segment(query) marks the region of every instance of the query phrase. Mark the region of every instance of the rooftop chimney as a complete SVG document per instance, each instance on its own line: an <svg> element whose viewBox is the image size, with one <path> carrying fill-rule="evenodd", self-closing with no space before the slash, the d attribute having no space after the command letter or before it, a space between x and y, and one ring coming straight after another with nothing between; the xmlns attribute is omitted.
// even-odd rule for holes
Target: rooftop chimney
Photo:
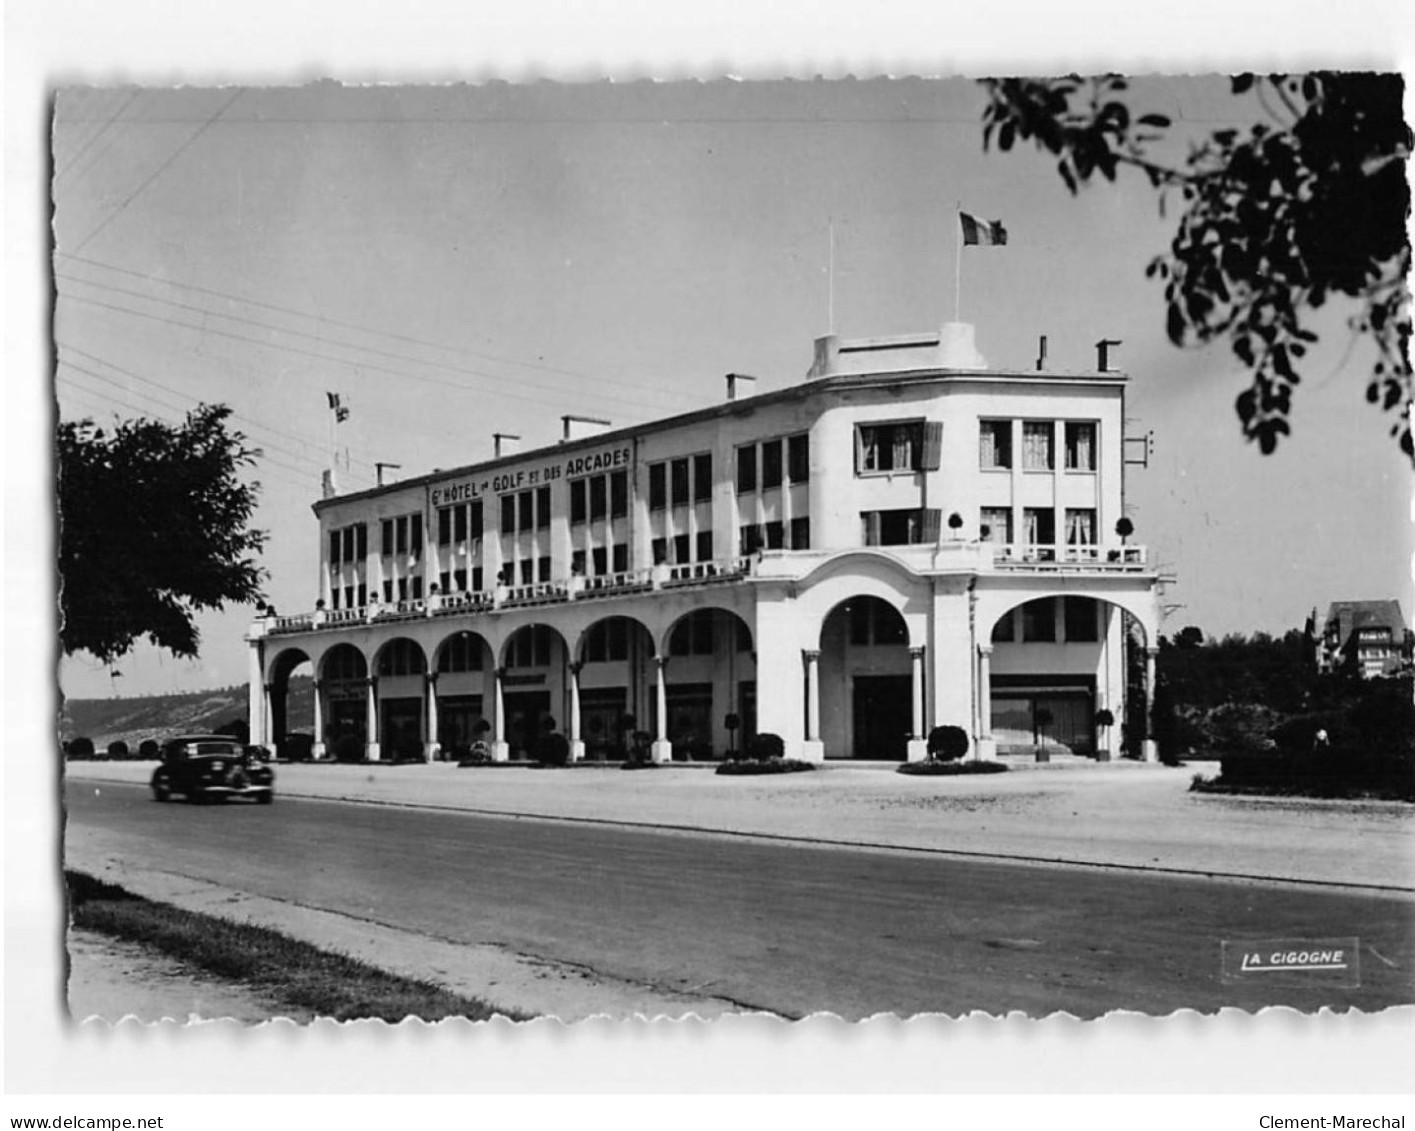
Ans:
<svg viewBox="0 0 1415 1131"><path fill-rule="evenodd" d="M1036 370L1041 371L1046 368L1047 352L1047 335L1040 335L1039 344L1039 353L1036 364Z"/></svg>
<svg viewBox="0 0 1415 1131"><path fill-rule="evenodd" d="M1097 353L1097 368L1101 373L1110 371L1109 361L1110 355L1110 347L1122 344L1121 340L1103 339L1096 343Z"/></svg>
<svg viewBox="0 0 1415 1131"><path fill-rule="evenodd" d="M605 430L612 426L612 421L606 419L572 415L562 415L562 442L568 441L597 433Z"/></svg>
<svg viewBox="0 0 1415 1131"><path fill-rule="evenodd" d="M747 395L753 395L757 378L750 375L735 373L727 373L726 378L727 400L732 401L737 400L737 388L739 382L751 382Z"/></svg>
<svg viewBox="0 0 1415 1131"><path fill-rule="evenodd" d="M515 454L520 451L520 435L501 433L493 433L494 445L494 455L496 459L506 455Z"/></svg>

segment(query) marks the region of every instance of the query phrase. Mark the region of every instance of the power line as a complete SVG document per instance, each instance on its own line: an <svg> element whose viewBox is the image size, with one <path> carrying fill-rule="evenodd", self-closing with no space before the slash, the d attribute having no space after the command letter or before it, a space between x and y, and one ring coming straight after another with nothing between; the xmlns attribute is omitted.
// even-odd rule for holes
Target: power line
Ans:
<svg viewBox="0 0 1415 1131"><path fill-rule="evenodd" d="M238 88L233 95L190 136L104 220L83 239L74 249L76 255L114 220L125 211L132 202L188 149L242 94L243 90Z"/></svg>
<svg viewBox="0 0 1415 1131"><path fill-rule="evenodd" d="M218 318L276 333L285 334L371 355L428 367L479 379L500 381L508 379L488 372L461 368L377 348L339 340L301 330L273 325L267 322L212 310L207 308L126 288L68 275L59 275L61 279L149 302L162 304L209 318ZM541 384L516 377L518 383L564 396L572 392L559 386ZM610 395L607 399L638 406L640 400ZM338 359L357 365L365 363L350 359ZM465 386L452 386L472 391Z"/></svg>
<svg viewBox="0 0 1415 1131"><path fill-rule="evenodd" d="M259 458L275 466L284 468L300 477L300 485L305 487L324 470L322 461L268 442L257 436L252 438L259 446ZM60 364L79 373L119 388L126 393L160 405L168 410L185 414L190 410L190 405L173 403L151 393L124 387L115 379L104 374L95 372L67 359L61 359ZM97 390L93 390L68 380L75 387L94 396L100 396L131 411L145 413L151 410ZM271 449L299 460L306 460L314 464L314 468L300 467L275 459L266 449ZM361 482L373 483L372 477L359 473L356 477ZM167 390L185 400L187 395L175 390ZM181 422L168 420L167 422L177 425Z"/></svg>
<svg viewBox="0 0 1415 1131"><path fill-rule="evenodd" d="M456 347L390 331L371 329L318 314L247 298L195 284L183 283L73 254L57 252L56 258L66 259L162 285L192 291L291 316L316 321L342 329L391 339L459 355L523 367L630 389L640 395L647 393L686 403L691 399L678 394L665 393L660 389L634 382L616 380L569 369ZM558 392L566 391L554 386L544 386ZM82 279L97 287L107 285ZM65 278L76 279L80 277L70 275Z"/></svg>
<svg viewBox="0 0 1415 1131"><path fill-rule="evenodd" d="M113 370L131 379L148 384L182 398L191 398L191 394L171 387L153 379L124 368L109 360L84 351L61 340L57 342L60 348ZM320 442L308 436L285 432L245 414L233 411L233 417L246 421L249 425L307 446L318 446ZM317 463L323 462L302 453L290 453ZM372 462L361 458L354 461L370 468L374 466Z"/></svg>
<svg viewBox="0 0 1415 1131"><path fill-rule="evenodd" d="M141 91L135 88L112 114L80 147L65 164L62 168L57 169L54 179L55 185L72 172L76 172L77 168L84 156L94 144L114 126L120 117L136 99Z"/></svg>
<svg viewBox="0 0 1415 1131"><path fill-rule="evenodd" d="M265 348L273 349L353 368L373 371L450 388L466 393L489 391L470 388L464 383L454 382L387 366L345 358L271 341L265 341L208 326L199 326L154 314L77 295L67 294L60 297L68 300L193 331L200 334L209 334ZM524 394L498 387L489 394L497 396L528 401L540 405L548 404L547 398Z"/></svg>

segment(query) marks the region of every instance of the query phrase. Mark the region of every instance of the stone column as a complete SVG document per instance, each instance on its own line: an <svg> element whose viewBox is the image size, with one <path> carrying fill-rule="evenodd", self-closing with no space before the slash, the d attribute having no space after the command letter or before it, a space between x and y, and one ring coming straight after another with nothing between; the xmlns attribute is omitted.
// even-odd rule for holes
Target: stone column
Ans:
<svg viewBox="0 0 1415 1131"><path fill-rule="evenodd" d="M248 739L253 744L259 744L264 727L264 700L263 643L261 637L265 628L260 621L252 625L248 638Z"/></svg>
<svg viewBox="0 0 1415 1131"><path fill-rule="evenodd" d="M1157 648L1147 647L1145 666L1145 706L1146 736L1143 742L1143 757L1146 762L1156 762L1158 758L1157 744L1153 736L1154 724L1154 705L1156 678L1156 663L1158 652Z"/></svg>
<svg viewBox="0 0 1415 1131"><path fill-rule="evenodd" d="M996 760L996 744L991 733L991 692L990 663L992 652L992 645L979 645L978 672L979 726L977 760Z"/></svg>
<svg viewBox="0 0 1415 1131"><path fill-rule="evenodd" d="M377 679L371 676L366 679L366 759L371 762L381 761L381 749L378 737Z"/></svg>
<svg viewBox="0 0 1415 1131"><path fill-rule="evenodd" d="M252 740L262 746L273 755L274 751L273 716L273 695L274 685L268 682L263 685L262 704L262 711L263 715L260 738Z"/></svg>
<svg viewBox="0 0 1415 1131"><path fill-rule="evenodd" d="M581 738L580 674L583 664L578 661L568 664L569 682L569 708L568 737L570 745L570 761L582 761L585 756L585 744Z"/></svg>
<svg viewBox="0 0 1415 1131"><path fill-rule="evenodd" d="M423 752L425 763L436 760L440 747L438 740L438 716L437 689L438 673L434 671L425 672L426 718L427 728Z"/></svg>
<svg viewBox="0 0 1415 1131"><path fill-rule="evenodd" d="M314 680L312 684L313 696L313 727L314 731L311 756L316 761L324 759L327 751L324 735L324 705L323 680Z"/></svg>
<svg viewBox="0 0 1415 1131"><path fill-rule="evenodd" d="M493 704L494 708L492 754L493 761L509 761L509 746L505 738L505 712L503 678L506 669L498 667L493 671Z"/></svg>
<svg viewBox="0 0 1415 1131"><path fill-rule="evenodd" d="M912 734L907 745L907 757L909 761L920 761L927 758L927 737L925 715L925 671L924 667L925 647L913 645L910 649L912 680Z"/></svg>
<svg viewBox="0 0 1415 1131"><path fill-rule="evenodd" d="M668 656L654 656L656 670L656 736L651 748L651 757L654 762L667 762L672 760L672 745L667 739L667 717L666 672Z"/></svg>
<svg viewBox="0 0 1415 1131"><path fill-rule="evenodd" d="M822 762L824 758L824 745L820 735L819 663L820 655L819 649L802 649L801 654L805 669L806 695L805 737L802 745L801 756L805 761Z"/></svg>

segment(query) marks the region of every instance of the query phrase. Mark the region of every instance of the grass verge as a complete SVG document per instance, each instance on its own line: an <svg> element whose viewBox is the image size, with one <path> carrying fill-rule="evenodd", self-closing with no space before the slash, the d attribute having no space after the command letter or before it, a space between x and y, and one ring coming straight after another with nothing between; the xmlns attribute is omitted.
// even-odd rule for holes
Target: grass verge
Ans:
<svg viewBox="0 0 1415 1131"><path fill-rule="evenodd" d="M248 986L281 1001L339 1021L376 1018L395 1023L411 1015L431 1022L446 1018L527 1020L529 1015L502 1011L479 999L463 997L429 983L402 978L343 955L325 951L267 928L235 923L142 898L122 888L74 871L65 871L72 925L148 946L219 977Z"/></svg>

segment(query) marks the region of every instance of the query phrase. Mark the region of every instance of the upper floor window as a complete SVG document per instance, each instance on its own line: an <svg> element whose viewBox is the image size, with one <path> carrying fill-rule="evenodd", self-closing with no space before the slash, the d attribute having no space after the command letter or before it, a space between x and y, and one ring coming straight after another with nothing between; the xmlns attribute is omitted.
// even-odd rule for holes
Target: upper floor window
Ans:
<svg viewBox="0 0 1415 1131"><path fill-rule="evenodd" d="M980 424L980 466L984 469L1010 469L1012 465L1012 422L1008 420L982 420Z"/></svg>
<svg viewBox="0 0 1415 1131"><path fill-rule="evenodd" d="M856 473L899 471L937 470L940 464L942 424L938 422L913 421L856 426Z"/></svg>
<svg viewBox="0 0 1415 1131"><path fill-rule="evenodd" d="M625 517L628 513L628 476L627 471L620 470L610 473L610 507L611 517Z"/></svg>
<svg viewBox="0 0 1415 1131"><path fill-rule="evenodd" d="M690 500L690 464L688 458L674 459L671 465L671 490L673 507L686 506Z"/></svg>
<svg viewBox="0 0 1415 1131"><path fill-rule="evenodd" d="M941 529L941 510L937 508L916 508L861 512L863 543L868 546L877 546L937 543Z"/></svg>
<svg viewBox="0 0 1415 1131"><path fill-rule="evenodd" d="M980 536L983 541L1001 544L1008 544L1012 542L1012 508L999 507L997 508L982 508L980 514Z"/></svg>
<svg viewBox="0 0 1415 1131"><path fill-rule="evenodd" d="M693 497L695 503L711 500L713 483L712 474L712 457L710 453L704 453L693 457Z"/></svg>
<svg viewBox="0 0 1415 1131"><path fill-rule="evenodd" d="M1096 467L1096 422L1084 422L1070 421L1065 424L1065 466L1067 470L1080 471L1094 471Z"/></svg>
<svg viewBox="0 0 1415 1131"><path fill-rule="evenodd" d="M649 466L649 498L651 511L663 509L667 506L667 463L656 463Z"/></svg>
<svg viewBox="0 0 1415 1131"><path fill-rule="evenodd" d="M570 495L570 520L572 524L580 524L586 522L587 512L587 487L584 479L571 480L569 485Z"/></svg>
<svg viewBox="0 0 1415 1131"><path fill-rule="evenodd" d="M1023 421L1023 469L1029 471L1049 471L1054 469L1054 457L1053 446L1055 429L1052 421Z"/></svg>
<svg viewBox="0 0 1415 1131"><path fill-rule="evenodd" d="M809 434L804 433L789 437L787 442L788 448L787 462L788 466L788 477L792 483L801 483L809 480Z"/></svg>
<svg viewBox="0 0 1415 1131"><path fill-rule="evenodd" d="M780 487L783 480L783 456L781 440L770 440L761 444L761 486L764 491Z"/></svg>
<svg viewBox="0 0 1415 1131"><path fill-rule="evenodd" d="M1097 518L1095 508L1068 508L1065 513L1066 531L1066 544L1074 546L1094 546L1097 541Z"/></svg>
<svg viewBox="0 0 1415 1131"><path fill-rule="evenodd" d="M737 490L739 494L749 493L756 490L757 482L757 444L746 444L738 447L736 453L737 461Z"/></svg>

